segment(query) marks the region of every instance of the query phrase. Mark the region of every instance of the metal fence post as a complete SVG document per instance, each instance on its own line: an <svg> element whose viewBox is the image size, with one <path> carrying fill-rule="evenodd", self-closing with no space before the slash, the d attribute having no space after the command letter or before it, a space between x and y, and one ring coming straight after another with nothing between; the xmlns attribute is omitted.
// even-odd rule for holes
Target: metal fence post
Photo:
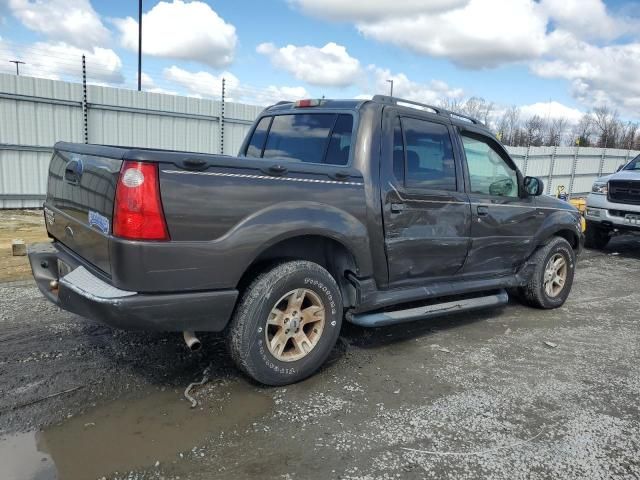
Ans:
<svg viewBox="0 0 640 480"><path fill-rule="evenodd" d="M599 165L598 173L598 177L602 176L603 171L604 167L604 164L606 156L606 152L607 148L605 147L604 147L601 154L601 157Z"/></svg>
<svg viewBox="0 0 640 480"><path fill-rule="evenodd" d="M220 131L220 154L224 156L224 125L225 103L225 78L222 78L221 98L220 124L219 123Z"/></svg>
<svg viewBox="0 0 640 480"><path fill-rule="evenodd" d="M551 194L551 188L555 164L557 149L557 145L554 145L551 158L549 172L548 177L547 194Z"/></svg>
<svg viewBox="0 0 640 480"><path fill-rule="evenodd" d="M83 117L84 143L88 144L88 116L87 93L87 87L86 78L87 80L86 71L86 59L84 53L82 56L82 84L83 94L82 107Z"/></svg>
<svg viewBox="0 0 640 480"><path fill-rule="evenodd" d="M568 192L567 191L569 200L572 197L575 178L578 160L579 150L579 145L577 145L576 148L572 165L571 174Z"/></svg>
<svg viewBox="0 0 640 480"><path fill-rule="evenodd" d="M530 144L529 144L526 151L524 160L523 165L523 175L525 176L527 175L528 163L531 146Z"/></svg>

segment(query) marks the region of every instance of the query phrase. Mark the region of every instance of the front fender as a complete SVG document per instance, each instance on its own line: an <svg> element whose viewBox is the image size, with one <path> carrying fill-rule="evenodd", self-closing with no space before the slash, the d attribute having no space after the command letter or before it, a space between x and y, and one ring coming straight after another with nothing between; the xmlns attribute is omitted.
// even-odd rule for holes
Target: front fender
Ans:
<svg viewBox="0 0 640 480"><path fill-rule="evenodd" d="M534 237L531 250L528 254L532 254L538 246L545 244L555 236L561 232L570 232L575 239L575 246L576 250L580 250L583 240L583 236L579 211L563 210L557 210L546 216L542 224Z"/></svg>

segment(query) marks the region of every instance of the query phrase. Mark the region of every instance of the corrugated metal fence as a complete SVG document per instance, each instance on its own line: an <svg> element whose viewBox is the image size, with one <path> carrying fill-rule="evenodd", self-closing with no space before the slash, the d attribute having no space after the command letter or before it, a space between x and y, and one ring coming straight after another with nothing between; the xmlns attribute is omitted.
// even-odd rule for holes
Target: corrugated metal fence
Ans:
<svg viewBox="0 0 640 480"><path fill-rule="evenodd" d="M263 107L225 102L224 119L221 123L221 101L160 94L88 85L86 103L87 129L85 133L83 88L81 84L13 75L0 74L0 208L23 208L41 206L46 190L47 172L52 145L57 141L83 142L86 134L89 143L195 151L206 153L221 153L220 125L224 125L224 154L236 154L253 120ZM547 186L547 193L554 193L560 184L573 193L588 192L594 179L599 175L614 172L618 166L639 153L635 151L573 147L507 147L522 171L529 175L543 177Z"/></svg>
<svg viewBox="0 0 640 480"><path fill-rule="evenodd" d="M81 84L5 74L0 74L0 208L24 208L41 206L46 190L46 179L52 145L57 141L84 142L83 91ZM87 135L89 143L182 150L206 153L220 153L221 101L151 93L89 85L87 89ZM224 103L224 153L233 154L237 152L254 119L263 108L258 106L229 103Z"/></svg>

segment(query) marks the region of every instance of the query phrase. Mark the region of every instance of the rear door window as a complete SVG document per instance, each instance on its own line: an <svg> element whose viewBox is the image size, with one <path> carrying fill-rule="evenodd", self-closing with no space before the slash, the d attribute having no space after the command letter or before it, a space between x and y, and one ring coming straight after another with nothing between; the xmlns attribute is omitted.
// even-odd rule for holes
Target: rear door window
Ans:
<svg viewBox="0 0 640 480"><path fill-rule="evenodd" d="M353 124L353 116L348 114L320 113L316 114L289 114L265 117L260 121L254 132L246 152L247 156L269 159L276 158L312 163L325 163L335 165L344 165L348 163L351 148ZM269 129L269 120L272 119Z"/></svg>
<svg viewBox="0 0 640 480"><path fill-rule="evenodd" d="M452 144L448 129L445 125L428 121L411 118L402 118L402 129L404 134L405 148L405 186L411 187L438 190L455 191L457 187L456 182L456 170Z"/></svg>

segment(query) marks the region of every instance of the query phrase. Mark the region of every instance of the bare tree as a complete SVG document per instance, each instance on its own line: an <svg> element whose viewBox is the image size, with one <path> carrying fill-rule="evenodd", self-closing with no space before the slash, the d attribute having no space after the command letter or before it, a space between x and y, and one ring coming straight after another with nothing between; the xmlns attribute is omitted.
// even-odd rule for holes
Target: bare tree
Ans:
<svg viewBox="0 0 640 480"><path fill-rule="evenodd" d="M618 148L633 149L637 147L638 124L634 122L627 122L621 129L618 144Z"/></svg>
<svg viewBox="0 0 640 480"><path fill-rule="evenodd" d="M589 113L584 113L577 125L574 127L573 132L575 139L576 144L583 146L591 146L594 127L594 123L592 115Z"/></svg>
<svg viewBox="0 0 640 480"><path fill-rule="evenodd" d="M556 117L558 118L549 119L544 122L545 124L544 141L546 145L553 146L558 146L563 143L563 139L569 124L568 119L564 117Z"/></svg>
<svg viewBox="0 0 640 480"><path fill-rule="evenodd" d="M544 137L545 123L543 119L538 115L534 115L527 120L524 125L524 128L527 141L527 144L533 146L539 146L543 145L544 141Z"/></svg>
<svg viewBox="0 0 640 480"><path fill-rule="evenodd" d="M594 128L598 136L597 146L606 148L617 146L618 135L620 130L620 124L617 111L610 109L606 104L598 107L594 108L592 115Z"/></svg>
<svg viewBox="0 0 640 480"><path fill-rule="evenodd" d="M471 97L465 100L461 100L448 98L440 101L440 106L455 113L457 113L471 117L476 119L487 125L489 124L490 118L494 108L494 104L491 102L487 102L484 98L478 97Z"/></svg>

